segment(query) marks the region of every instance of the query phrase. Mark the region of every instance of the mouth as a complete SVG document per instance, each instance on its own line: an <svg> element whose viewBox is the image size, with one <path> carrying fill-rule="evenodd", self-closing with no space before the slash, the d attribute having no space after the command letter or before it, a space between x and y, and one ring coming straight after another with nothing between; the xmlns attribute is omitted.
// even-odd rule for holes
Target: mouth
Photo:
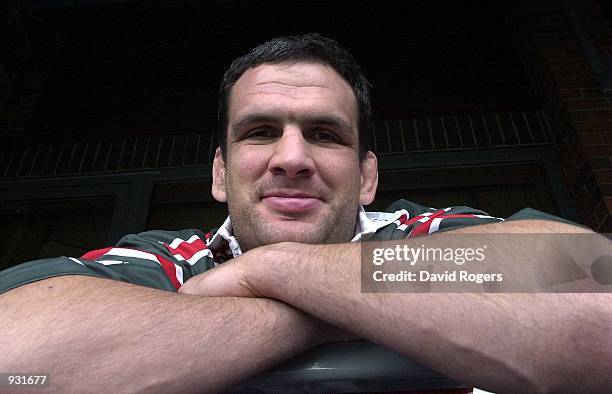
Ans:
<svg viewBox="0 0 612 394"><path fill-rule="evenodd" d="M319 207L322 201L319 197L303 192L271 192L273 193L268 193L263 196L262 200L265 205L274 210L286 213L299 213L311 211Z"/></svg>

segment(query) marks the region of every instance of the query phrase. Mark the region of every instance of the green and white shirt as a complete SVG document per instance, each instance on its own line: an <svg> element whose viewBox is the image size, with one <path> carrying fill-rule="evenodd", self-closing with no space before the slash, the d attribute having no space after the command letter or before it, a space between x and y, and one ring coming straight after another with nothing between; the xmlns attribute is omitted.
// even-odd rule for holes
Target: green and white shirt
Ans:
<svg viewBox="0 0 612 394"><path fill-rule="evenodd" d="M174 231L155 230L125 236L114 246L88 252L80 257L64 257L50 258L23 263L0 272L0 293L40 280L63 275L84 275L112 279L158 289L176 292L185 281L216 266L242 253L238 242L232 234L231 220L229 216L218 229L205 233L197 229ZM490 216L484 212L463 206L440 209L430 208L405 200L399 200L390 206L387 212L366 212L360 206L353 242L374 240L381 241L415 237L462 227L505 221L500 218ZM527 208L505 220L527 219L564 220L542 212Z"/></svg>

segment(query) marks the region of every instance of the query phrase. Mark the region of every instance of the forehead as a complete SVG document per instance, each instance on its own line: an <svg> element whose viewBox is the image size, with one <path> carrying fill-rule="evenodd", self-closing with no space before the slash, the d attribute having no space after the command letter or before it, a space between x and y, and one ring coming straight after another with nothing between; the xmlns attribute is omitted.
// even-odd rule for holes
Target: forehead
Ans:
<svg viewBox="0 0 612 394"><path fill-rule="evenodd" d="M264 112L281 116L298 117L303 114L325 115L332 115L342 117L357 129L358 109L356 98L349 84L330 66L312 62L296 61L273 64L263 64L247 70L234 85L229 98L228 115L230 124L240 118L254 112Z"/></svg>

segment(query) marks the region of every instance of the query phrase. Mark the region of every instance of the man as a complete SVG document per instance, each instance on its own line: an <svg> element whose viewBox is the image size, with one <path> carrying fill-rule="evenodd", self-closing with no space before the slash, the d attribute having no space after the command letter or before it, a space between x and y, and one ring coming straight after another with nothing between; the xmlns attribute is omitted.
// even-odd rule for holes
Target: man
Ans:
<svg viewBox="0 0 612 394"><path fill-rule="evenodd" d="M526 219L525 212L506 222L464 207L436 211L400 200L395 213L367 215L361 207L373 201L377 185L377 157L365 149L365 133L369 119L368 85L351 55L334 41L315 34L271 40L234 62L224 77L220 92L220 145L214 159L212 196L227 203L231 215L214 235L193 230L143 233L124 237L116 247L93 251L79 258L60 258L28 263L4 272L0 281L0 310L2 314L0 371L48 371L55 391L220 391L313 346L326 342L363 338L395 350L464 383L492 390L517 391L602 391L610 387L612 304L609 294L477 294L361 293L360 246L349 241L401 239L403 244L416 246L414 236L446 231L417 239L418 246L429 247L452 244L458 233L588 233L583 228L560 222ZM552 261L570 254L563 245L553 245L533 256L527 245L507 245L504 253L492 257L500 268L515 260Z"/></svg>

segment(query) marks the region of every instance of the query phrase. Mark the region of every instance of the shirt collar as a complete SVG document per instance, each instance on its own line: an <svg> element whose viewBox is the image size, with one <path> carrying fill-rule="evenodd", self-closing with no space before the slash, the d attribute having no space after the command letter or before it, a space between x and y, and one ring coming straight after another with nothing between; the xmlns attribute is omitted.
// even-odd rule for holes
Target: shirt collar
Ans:
<svg viewBox="0 0 612 394"><path fill-rule="evenodd" d="M367 240L378 230L397 220L401 215L400 211L392 213L386 212L366 212L360 203L354 236L350 242L355 242ZM211 239L210 238L207 244L212 251L216 262L222 262L232 257L237 257L241 255L242 251L237 239L233 236L232 225L229 215Z"/></svg>

